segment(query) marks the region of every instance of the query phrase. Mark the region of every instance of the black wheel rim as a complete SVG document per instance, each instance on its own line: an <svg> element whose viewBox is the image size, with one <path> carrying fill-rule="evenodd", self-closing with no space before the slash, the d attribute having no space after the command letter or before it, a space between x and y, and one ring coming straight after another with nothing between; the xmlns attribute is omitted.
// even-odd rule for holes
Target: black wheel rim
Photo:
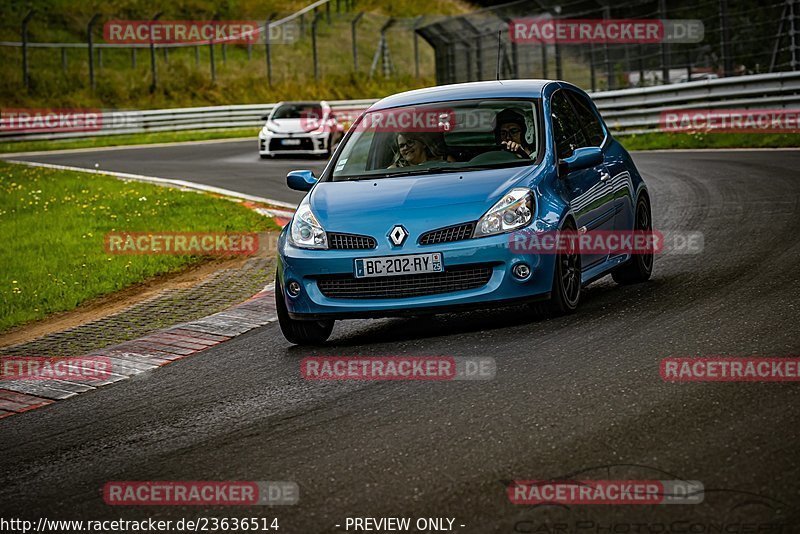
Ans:
<svg viewBox="0 0 800 534"><path fill-rule="evenodd" d="M643 201L638 204L636 219L636 230L642 231L646 232L652 230L652 224L647 203ZM645 270L650 271L653 263L653 252L651 251L640 255L640 261Z"/></svg>
<svg viewBox="0 0 800 534"><path fill-rule="evenodd" d="M559 256L561 282L562 292L567 303L571 306L575 306L579 298L581 286L581 278L580 255L574 242L570 242L569 249Z"/></svg>

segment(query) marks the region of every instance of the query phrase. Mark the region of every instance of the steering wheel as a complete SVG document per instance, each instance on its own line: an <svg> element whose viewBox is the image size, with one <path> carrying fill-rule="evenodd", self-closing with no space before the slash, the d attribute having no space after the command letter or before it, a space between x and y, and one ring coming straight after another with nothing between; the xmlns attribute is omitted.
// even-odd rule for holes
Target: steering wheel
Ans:
<svg viewBox="0 0 800 534"><path fill-rule="evenodd" d="M494 149L480 154L468 161L471 163L479 164L486 163L499 163L507 160L508 159L501 156L511 155L519 159L523 158L524 156L518 152L513 152L502 149Z"/></svg>

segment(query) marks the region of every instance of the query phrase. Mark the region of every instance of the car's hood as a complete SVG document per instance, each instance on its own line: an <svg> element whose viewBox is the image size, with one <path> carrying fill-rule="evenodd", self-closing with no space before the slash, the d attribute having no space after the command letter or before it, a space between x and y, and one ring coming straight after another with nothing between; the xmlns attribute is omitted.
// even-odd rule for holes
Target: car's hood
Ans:
<svg viewBox="0 0 800 534"><path fill-rule="evenodd" d="M306 133L313 128L310 119L297 118L293 119L288 118L284 119L270 120L266 122L266 127L273 132L278 133Z"/></svg>
<svg viewBox="0 0 800 534"><path fill-rule="evenodd" d="M539 167L519 167L457 173L452 172L411 177L400 177L338 182L321 182L315 186L309 198L311 208L324 228L328 231L376 235L390 231L395 224L403 224L412 234L438 228L477 220L511 188L529 186Z"/></svg>

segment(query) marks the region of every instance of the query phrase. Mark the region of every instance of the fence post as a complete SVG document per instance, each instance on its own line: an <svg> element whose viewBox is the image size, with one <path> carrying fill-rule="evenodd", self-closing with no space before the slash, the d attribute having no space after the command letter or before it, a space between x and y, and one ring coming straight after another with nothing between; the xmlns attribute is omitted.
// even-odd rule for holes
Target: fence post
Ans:
<svg viewBox="0 0 800 534"><path fill-rule="evenodd" d="M21 31L22 45L22 57L23 79L23 83L27 91L30 90L30 82L28 58L28 25L36 10L30 9L22 21Z"/></svg>
<svg viewBox="0 0 800 534"><path fill-rule="evenodd" d="M325 4L326 6L326 14L327 24L331 25L331 17L330 0Z"/></svg>
<svg viewBox="0 0 800 534"><path fill-rule="evenodd" d="M561 54L561 50L556 32L555 36L554 49L555 58L556 66L556 78L559 80L563 79L562 59ZM553 9L555 14L555 18L557 21L560 16L562 9L560 5L556 5Z"/></svg>
<svg viewBox="0 0 800 534"><path fill-rule="evenodd" d="M270 15L265 22L264 26L265 40L265 55L267 76L268 82L268 86L271 87L272 85L272 78L271 55L271 33L270 31L271 21L274 15Z"/></svg>
<svg viewBox="0 0 800 534"><path fill-rule="evenodd" d="M93 27L100 15L99 13L95 13L90 20L87 26L87 43L88 47L89 69L90 87L93 92L95 89L95 76L94 67L93 44Z"/></svg>
<svg viewBox="0 0 800 534"><path fill-rule="evenodd" d="M796 71L798 66L797 53L796 31L795 26L795 0L788 0L789 20L789 29L790 43L791 61L790 63L792 71Z"/></svg>
<svg viewBox="0 0 800 534"><path fill-rule="evenodd" d="M638 56L639 84L639 87L645 87L644 59L643 54L643 47L641 43L637 44Z"/></svg>
<svg viewBox="0 0 800 534"><path fill-rule="evenodd" d="M669 45L665 42L663 40L660 46L662 66L662 84L670 84L670 77L669 73L670 69L669 52ZM659 0L659 6L658 11L660 20L666 20L667 16L666 4L666 0Z"/></svg>
<svg viewBox="0 0 800 534"><path fill-rule="evenodd" d="M357 36L357 29L356 27L360 19L364 16L365 12L359 12L356 16L351 22L351 32L352 50L354 66L354 71L358 73L358 59Z"/></svg>
<svg viewBox="0 0 800 534"><path fill-rule="evenodd" d="M61 47L61 54L62 70L65 74L67 70L67 59L66 48Z"/></svg>
<svg viewBox="0 0 800 534"><path fill-rule="evenodd" d="M216 82L215 52L214 51L214 41L213 36L209 41L210 68L211 72L212 83ZM212 17L212 21L217 21L220 13L214 13L216 14Z"/></svg>
<svg viewBox="0 0 800 534"><path fill-rule="evenodd" d="M413 49L415 69L415 78L419 79L420 75L419 68L419 56L418 35L416 30L418 29L421 23L425 16L418 16L415 20L412 27L413 37ZM480 58L480 42L478 42L478 53ZM479 64L478 70L481 71L480 62ZM466 19L462 19L462 20L466 21ZM479 75L480 78L480 72Z"/></svg>
<svg viewBox="0 0 800 534"><path fill-rule="evenodd" d="M152 30L150 33L150 49L151 71L151 81L150 92L154 93L157 87L157 72L156 59L155 44L152 38ZM152 19L152 21L156 21L162 14L162 12L158 12Z"/></svg>
<svg viewBox="0 0 800 534"><path fill-rule="evenodd" d="M311 24L312 51L313 59L313 66L314 78L316 82L319 77L318 64L317 41L317 24L322 15L319 14L315 14L312 19Z"/></svg>
<svg viewBox="0 0 800 534"><path fill-rule="evenodd" d="M541 42L541 53L542 59L541 57L542 63L543 79L548 79L548 59L547 44L543 39ZM590 66L593 69L594 67L592 63ZM592 74L594 71L592 70Z"/></svg>
<svg viewBox="0 0 800 534"><path fill-rule="evenodd" d="M214 83L216 79L215 59L214 50L214 43L213 38L209 40L210 67L211 73L212 83Z"/></svg>
<svg viewBox="0 0 800 534"><path fill-rule="evenodd" d="M607 90L614 89L616 84L614 79L613 70L608 42L607 39L604 43L604 57L606 69L607 85ZM603 8L603 18L606 22L611 18L609 5L605 5ZM661 0L659 1L663 2L666 0Z"/></svg>
<svg viewBox="0 0 800 534"><path fill-rule="evenodd" d="M719 4L720 14L721 57L723 70L723 75L726 77L732 74L731 56L729 47L730 43L729 30L727 16L727 0L720 0Z"/></svg>

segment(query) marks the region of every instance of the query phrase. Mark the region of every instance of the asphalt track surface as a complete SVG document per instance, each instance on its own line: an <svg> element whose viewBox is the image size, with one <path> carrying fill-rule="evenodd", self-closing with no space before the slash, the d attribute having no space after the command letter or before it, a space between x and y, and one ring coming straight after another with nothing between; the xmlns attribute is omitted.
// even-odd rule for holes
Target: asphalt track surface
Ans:
<svg viewBox="0 0 800 534"><path fill-rule="evenodd" d="M300 158L282 156L269 160L261 160L258 155L256 140L250 141L234 141L211 144L184 144L169 146L128 148L124 149L79 151L68 153L15 157L10 159L42 162L174 179L186 180L286 202L297 203L303 198L304 193L290 190L286 187L286 174L293 169L312 169L318 176L324 168L327 160L316 157Z"/></svg>
<svg viewBox="0 0 800 534"><path fill-rule="evenodd" d="M122 518L277 517L283 533L344 532L346 517L455 517L455 532L713 532L714 525L735 525L725 532L800 532L800 386L796 383L665 383L659 376L659 361L669 356L783 356L800 354L800 151L639 152L633 156L650 187L657 228L704 232L706 246L702 254L657 256L651 282L622 288L606 277L587 288L578 314L551 320L532 320L523 307L428 318L338 322L328 345L314 349L290 347L275 323L153 372L42 409L0 420L0 517L80 519ZM194 180L259 195L287 199L281 174L296 161L264 162L252 157L252 144L204 145L192 159L190 147L119 151L119 159L96 152L104 168ZM300 504L287 507L203 510L194 508L112 508L102 503L100 487L112 480L291 480L300 485ZM695 479L705 484L704 502L692 505L630 506L520 506L509 503L504 484L513 479L551 479L569 475L579 479ZM312 382L300 378L299 361L307 355L408 355L491 356L497 360L497 375L494 381L428 382ZM75 165L83 155L34 158ZM161 161L168 171L155 173Z"/></svg>

